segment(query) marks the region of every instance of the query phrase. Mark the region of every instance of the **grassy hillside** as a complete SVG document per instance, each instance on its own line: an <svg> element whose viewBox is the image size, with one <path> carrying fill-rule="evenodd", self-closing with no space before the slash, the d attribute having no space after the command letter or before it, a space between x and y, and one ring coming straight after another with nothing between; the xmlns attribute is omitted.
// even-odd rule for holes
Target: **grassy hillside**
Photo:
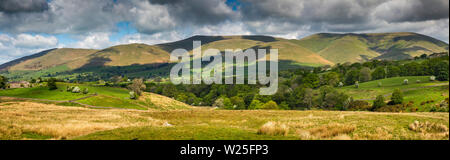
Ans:
<svg viewBox="0 0 450 160"><path fill-rule="evenodd" d="M89 56L88 55L89 62L85 66L128 66L138 64L138 65L149 64L168 63L171 54L156 46L152 46L144 44L130 44L128 45L121 45L108 48L97 52Z"/></svg>
<svg viewBox="0 0 450 160"><path fill-rule="evenodd" d="M313 35L300 40L291 40L292 42L318 53L325 58L335 63L352 62L359 62L374 58L375 59L382 59L397 60L410 58L424 54L429 55L433 53L444 52L448 52L448 44L430 37L424 35L413 33L405 33L401 32L399 33L386 33L364 34L331 34L325 33Z"/></svg>
<svg viewBox="0 0 450 160"><path fill-rule="evenodd" d="M27 98L25 99L17 99L20 100L39 101L48 102L52 102L57 104L61 103L66 104L76 102L91 106L94 108L112 108L135 109L143 110L152 109L158 109L162 110L173 109L184 109L190 106L163 96L146 93L138 100L133 100L129 99L129 91L122 88L118 88L95 86L80 84L58 83L58 89L52 91L48 90L48 87L20 88L14 89L0 90L0 95L7 98L11 97L20 98ZM87 88L89 90L89 94L76 93L66 92L67 86L77 86L83 89ZM74 106L79 106L79 104Z"/></svg>
<svg viewBox="0 0 450 160"><path fill-rule="evenodd" d="M44 104L28 102L5 102L0 104L0 139L95 139L112 140L116 139L127 140L214 140L222 139L229 140L282 140L286 139L293 140L326 139L348 139L363 140L367 139L386 140L432 139L439 140L448 140L449 113L381 113L359 112L317 111L237 111L215 110L203 108L195 108L190 110L148 111L120 110L107 110L89 109L77 107L66 107L49 104ZM421 130L414 124L425 124L431 128ZM271 132L276 130L280 132Z"/></svg>
<svg viewBox="0 0 450 160"><path fill-rule="evenodd" d="M141 76L147 77L152 76L160 76L169 71L169 67L159 67L162 65L168 65L170 54L174 49L183 48L192 52L192 45L193 41L202 41L202 51L212 48L218 49L222 51L226 49L246 49L250 48L279 49L280 69L287 69L316 66L333 65L337 63L354 62L362 62L374 59L406 59L423 54L430 54L438 52L448 52L448 44L430 37L413 33L388 33L366 34L332 34L324 33L322 34L317 34L298 40L291 40L266 36L196 36L175 42L156 45L136 44L131 44L114 46L101 50L75 49L57 49L45 51L31 56L26 57L4 64L0 66L1 74L6 76L14 80L21 80L50 75L65 78L73 78L72 74L81 75L84 73L99 74ZM115 72L110 69L118 70L122 69L113 67L126 67L126 71Z"/></svg>
<svg viewBox="0 0 450 160"><path fill-rule="evenodd" d="M411 106L417 108L421 111L428 111L433 106L441 102L449 96L449 82L435 82L429 81L429 76L417 76L413 77L398 77L372 81L364 83L360 83L360 87L356 88L353 86L349 86L338 89L352 97L356 100L367 100L372 101L379 95L384 95L388 101L391 95L395 89L401 89L404 93L404 102L412 101L415 105ZM409 85L403 85L404 78L409 80ZM421 105L422 102L426 102L428 101L432 101L434 102ZM378 87L378 83L382 83L382 87ZM421 83L416 83L418 79Z"/></svg>
<svg viewBox="0 0 450 160"><path fill-rule="evenodd" d="M79 59L84 59L98 50L79 49L75 49L63 48L64 49L59 49L53 50L42 56L35 58L26 60L16 65L12 66L11 66L9 70L15 71L16 70L34 70L32 71L51 68L63 65L65 65L71 69L79 68L80 67L85 64L82 60Z"/></svg>

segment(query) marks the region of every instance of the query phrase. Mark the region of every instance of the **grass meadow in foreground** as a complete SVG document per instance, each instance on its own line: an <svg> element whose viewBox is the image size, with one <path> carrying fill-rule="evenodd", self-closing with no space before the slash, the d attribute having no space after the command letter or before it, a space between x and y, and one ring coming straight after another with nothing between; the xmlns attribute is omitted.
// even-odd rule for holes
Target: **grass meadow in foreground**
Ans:
<svg viewBox="0 0 450 160"><path fill-rule="evenodd" d="M218 110L207 108L192 108L180 110L151 110L147 111L106 109L89 109L77 107L68 107L30 102L5 102L0 104L0 139L62 139L115 140L120 139L131 140L135 139L144 140L214 140L218 139L233 140L276 140L344 139L365 140L399 140L422 139L448 140L449 113L382 113L360 112L314 111L240 111Z"/></svg>

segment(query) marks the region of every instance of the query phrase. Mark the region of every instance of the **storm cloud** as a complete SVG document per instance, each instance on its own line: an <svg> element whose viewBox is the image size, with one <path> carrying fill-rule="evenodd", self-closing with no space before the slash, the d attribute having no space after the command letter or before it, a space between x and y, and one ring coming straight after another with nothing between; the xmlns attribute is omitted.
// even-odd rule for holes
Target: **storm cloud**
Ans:
<svg viewBox="0 0 450 160"><path fill-rule="evenodd" d="M51 45L46 44L43 46L52 47L58 46L69 47L99 48L124 43L159 43L181 39L200 34L209 35L221 35L258 34L288 38L300 38L319 32L355 33L394 32L416 32L437 38L448 43L449 17L449 0L444 0L0 0L0 33L15 41L15 46L5 41L0 42L0 49L4 52L13 52L17 55L23 55L21 51L31 46L35 47L35 41L44 38L36 36L42 35ZM115 34L121 29L116 24L126 21L136 32L127 34L118 39L112 40L108 37ZM62 44L51 37L60 34L70 35L76 42ZM31 37L23 36L30 33Z"/></svg>
<svg viewBox="0 0 450 160"><path fill-rule="evenodd" d="M0 3L0 12L9 13L31 12L39 12L44 11L48 9L48 5L46 0L1 0Z"/></svg>

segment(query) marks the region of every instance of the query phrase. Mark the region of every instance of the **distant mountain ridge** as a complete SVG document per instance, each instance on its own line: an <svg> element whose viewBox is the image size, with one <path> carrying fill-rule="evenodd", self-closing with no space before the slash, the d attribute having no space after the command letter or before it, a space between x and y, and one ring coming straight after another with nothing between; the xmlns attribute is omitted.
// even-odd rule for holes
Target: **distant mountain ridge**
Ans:
<svg viewBox="0 0 450 160"><path fill-rule="evenodd" d="M286 39L260 35L258 36L195 36L182 40L174 42L154 45L138 44L132 44L113 46L102 50L82 49L71 49L67 48L47 50L30 56L25 57L0 65L0 70L6 71L39 70L60 66L68 67L68 71L85 67L100 66L124 66L169 63L170 53L173 49L183 48L189 51L192 51L192 42L197 40L202 42L202 51L212 47L221 50L227 49L270 48L275 48L279 49L279 59L300 65L320 66L321 65L333 65L338 63L353 62L362 62L375 59L382 59L395 60L412 58L424 54L429 55L435 53L448 52L448 44L428 36L415 33L403 32L398 33L344 34L321 33L312 35L299 40L295 39Z"/></svg>

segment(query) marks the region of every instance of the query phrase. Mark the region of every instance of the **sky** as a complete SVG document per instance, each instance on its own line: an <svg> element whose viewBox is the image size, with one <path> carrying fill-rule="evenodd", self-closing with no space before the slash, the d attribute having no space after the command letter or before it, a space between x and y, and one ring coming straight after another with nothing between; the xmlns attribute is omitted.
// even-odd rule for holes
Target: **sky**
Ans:
<svg viewBox="0 0 450 160"><path fill-rule="evenodd" d="M155 44L179 40L196 35L265 35L293 39L300 39L312 34L325 32L336 33L368 33L391 32L414 32L427 35L449 43L449 0L0 0L0 64L48 49L55 48L82 48L101 49L120 44L138 43Z"/></svg>

